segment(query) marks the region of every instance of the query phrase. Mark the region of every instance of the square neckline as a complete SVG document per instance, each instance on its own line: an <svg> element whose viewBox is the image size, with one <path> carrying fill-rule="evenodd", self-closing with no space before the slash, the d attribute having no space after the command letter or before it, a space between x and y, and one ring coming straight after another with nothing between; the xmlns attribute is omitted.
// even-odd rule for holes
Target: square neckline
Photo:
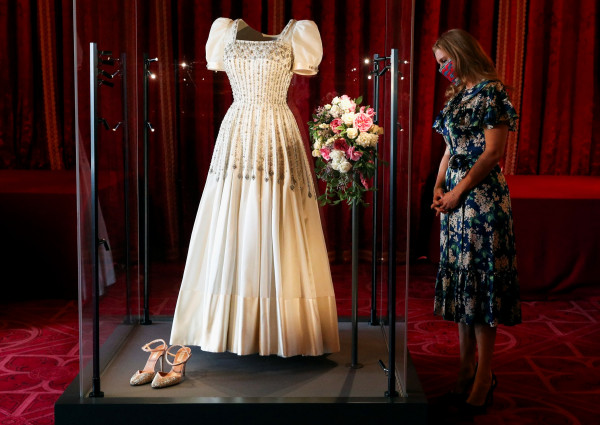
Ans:
<svg viewBox="0 0 600 425"><path fill-rule="evenodd" d="M242 19L244 18L238 18L235 22L235 27L234 38L233 42L264 43L271 43L281 41L283 37L288 30L294 20L295 19L290 19L282 31L278 34L272 35L263 33L250 26L247 22ZM260 34L263 36L274 37L274 39L270 40L250 40L238 39L238 29L240 21L245 23L247 27Z"/></svg>

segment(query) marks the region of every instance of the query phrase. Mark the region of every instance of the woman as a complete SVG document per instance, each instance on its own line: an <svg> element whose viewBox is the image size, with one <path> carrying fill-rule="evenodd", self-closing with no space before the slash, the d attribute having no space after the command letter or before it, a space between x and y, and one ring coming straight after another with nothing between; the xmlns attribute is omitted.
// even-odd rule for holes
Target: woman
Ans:
<svg viewBox="0 0 600 425"><path fill-rule="evenodd" d="M443 34L433 46L433 52L442 74L452 82L446 93L447 103L434 122L433 128L443 135L447 148L441 161L434 190L432 207L441 218L440 264L436 282L435 313L458 324L460 351L460 366L456 387L449 395L463 410L474 414L483 413L491 402L496 380L491 368L497 325L514 325L521 322L521 316L511 209L508 187L498 164L503 155L509 129L515 131L516 113L497 74L493 63L475 39L464 30L454 29Z"/></svg>

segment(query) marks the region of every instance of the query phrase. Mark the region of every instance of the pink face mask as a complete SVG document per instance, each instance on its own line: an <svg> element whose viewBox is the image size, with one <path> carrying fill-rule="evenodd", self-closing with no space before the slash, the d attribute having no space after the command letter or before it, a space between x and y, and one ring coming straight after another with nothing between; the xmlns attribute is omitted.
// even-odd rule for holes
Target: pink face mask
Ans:
<svg viewBox="0 0 600 425"><path fill-rule="evenodd" d="M456 77L453 62L449 59L441 65L439 69L439 72L447 78L452 84L456 85L460 84L460 80Z"/></svg>

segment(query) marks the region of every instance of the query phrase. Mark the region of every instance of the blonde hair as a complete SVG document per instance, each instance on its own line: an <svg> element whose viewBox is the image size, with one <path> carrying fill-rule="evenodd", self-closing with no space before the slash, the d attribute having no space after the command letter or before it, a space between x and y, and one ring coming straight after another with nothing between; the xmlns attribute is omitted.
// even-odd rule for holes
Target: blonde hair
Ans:
<svg viewBox="0 0 600 425"><path fill-rule="evenodd" d="M451 98L464 88L466 82L477 83L482 80L498 80L498 76L493 62L483 49L478 41L471 35L467 32L461 29L452 29L442 34L432 47L433 52L440 49L446 52L453 63L456 75L460 80L459 86L450 85L446 91L446 97Z"/></svg>

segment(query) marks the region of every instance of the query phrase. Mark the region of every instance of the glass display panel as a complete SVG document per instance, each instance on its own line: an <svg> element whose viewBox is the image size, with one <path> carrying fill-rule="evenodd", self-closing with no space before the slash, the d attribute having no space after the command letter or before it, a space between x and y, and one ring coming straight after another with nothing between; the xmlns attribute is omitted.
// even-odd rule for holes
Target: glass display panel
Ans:
<svg viewBox="0 0 600 425"><path fill-rule="evenodd" d="M363 105L373 105L373 55L389 56L392 48L399 50L397 161L396 246L396 390L405 396L407 359L406 346L407 291L409 278L410 178L412 3L381 0L357 3L357 7L338 7L342 1L232 1L207 2L187 0L106 1L101 4L74 1L78 47L76 51L78 116L80 239L81 371L82 395L89 391L92 326L90 252L92 236L88 227L90 198L89 141L90 126L89 41L97 41L99 49L127 55L127 89L123 92L119 75L111 88L101 86L98 108L110 129L99 128L99 203L111 248L108 264L115 275L113 285L101 277L100 326L103 344L126 323L139 323L143 316L143 226L144 215L137 205L143 205L143 131L148 135L148 261L149 316L154 320L169 320L174 314L192 230L221 122L233 100L230 83L225 73L207 70L205 46L212 23L217 17L242 18L251 27L265 34L279 34L290 20L315 20L322 40L324 54L317 76L293 75L287 101L304 139L309 163L313 166L307 123L316 108L330 102L334 96L363 97ZM389 165L391 87L389 70L380 77L378 125L385 129L379 143L380 170L377 211L373 207L373 192L366 193L367 207L359 207L359 270L358 321L381 328L382 338L388 338L389 202ZM351 320L351 209L345 204L322 206L320 213L334 284L340 322ZM373 215L376 219L376 286L372 286ZM128 239L124 234L125 218L129 218L131 233ZM381 396L387 387L387 378L381 373ZM144 70L144 58L156 59ZM148 81L148 95L144 97L144 76ZM128 147L129 160L125 162L123 144ZM127 124L113 132L112 128L121 121ZM125 251L130 253L129 267L125 266ZM318 183L320 193L324 192L324 183ZM131 202L125 212L125 197Z"/></svg>
<svg viewBox="0 0 600 425"><path fill-rule="evenodd" d="M75 68L76 89L78 224L80 367L80 396L88 396L92 381L94 341L94 261L93 244L97 243L98 251L99 343L102 347L109 341L115 351L119 344L115 337L124 335L139 320L138 225L137 129L135 115L137 70L126 64L136 64L136 14L134 1L100 3L74 0ZM90 79L90 42L97 42L99 75ZM97 124L96 137L97 149L93 153L91 144L94 119ZM96 92L96 115L92 118L94 93L91 86L93 80L98 84ZM97 193L97 224L93 218L94 193ZM104 355L103 362L109 361L109 357Z"/></svg>

